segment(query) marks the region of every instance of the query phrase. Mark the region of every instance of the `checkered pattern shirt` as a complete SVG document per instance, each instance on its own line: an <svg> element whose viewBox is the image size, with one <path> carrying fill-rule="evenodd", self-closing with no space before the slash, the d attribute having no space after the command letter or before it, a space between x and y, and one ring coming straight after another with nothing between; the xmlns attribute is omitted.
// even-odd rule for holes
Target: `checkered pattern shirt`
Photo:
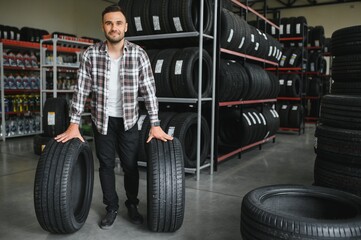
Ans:
<svg viewBox="0 0 361 240"><path fill-rule="evenodd" d="M71 122L79 124L83 112L86 99L91 93L91 117L96 126L98 131L102 134L107 134L108 122L107 107L107 103L109 95L110 69L110 57L107 51L106 42L101 42L89 47L84 53L78 73L78 80L73 97L71 107ZM138 99L138 91L144 99L151 123L158 121L158 101L155 95L156 92L154 78L149 58L143 49L137 45L125 40L123 54L121 60L120 67L121 95L123 106L124 129L127 130L134 126L137 122L139 113Z"/></svg>

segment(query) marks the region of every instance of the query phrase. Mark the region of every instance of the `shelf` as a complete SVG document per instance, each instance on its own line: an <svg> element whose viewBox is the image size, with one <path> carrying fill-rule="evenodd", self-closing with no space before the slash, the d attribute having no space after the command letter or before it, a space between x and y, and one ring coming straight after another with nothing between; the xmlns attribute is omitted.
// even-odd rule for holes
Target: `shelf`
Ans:
<svg viewBox="0 0 361 240"><path fill-rule="evenodd" d="M318 120L320 118L316 117L305 117L306 120Z"/></svg>
<svg viewBox="0 0 361 240"><path fill-rule="evenodd" d="M286 38L279 38L279 41L301 41L305 39L302 37L288 37Z"/></svg>
<svg viewBox="0 0 361 240"><path fill-rule="evenodd" d="M289 128L281 127L280 126L279 131L287 131L300 132L301 128Z"/></svg>
<svg viewBox="0 0 361 240"><path fill-rule="evenodd" d="M23 134L19 134L6 136L6 138L13 138L18 137L33 136L34 135L41 134L41 132L35 132L33 133Z"/></svg>
<svg viewBox="0 0 361 240"><path fill-rule="evenodd" d="M0 43L1 42L8 47L11 46L11 47L24 48L28 48L35 49L39 50L40 48L40 44L38 43L30 42L20 41L4 39L0 39Z"/></svg>
<svg viewBox="0 0 361 240"><path fill-rule="evenodd" d="M253 60L266 63L271 65L278 66L278 64L277 62L273 62L265 59L260 58L245 54L230 50L222 48L220 48L220 50L221 52L226 53L228 54L237 56L242 57Z"/></svg>
<svg viewBox="0 0 361 240"><path fill-rule="evenodd" d="M316 100L318 100L322 97L318 96L305 96L305 99Z"/></svg>
<svg viewBox="0 0 361 240"><path fill-rule="evenodd" d="M220 107L225 106L241 105L248 104L256 104L260 103L275 102L278 100L276 99L264 99L262 100L246 100L234 101L224 102L220 102L219 105Z"/></svg>
<svg viewBox="0 0 361 240"><path fill-rule="evenodd" d="M282 100L291 101L300 101L303 99L299 97L298 98L292 97L277 97L277 100L281 100L282 102Z"/></svg>
<svg viewBox="0 0 361 240"><path fill-rule="evenodd" d="M266 22L274 27L279 30L281 28L275 24L262 15L252 8L243 4L240 2L236 0L231 0L233 3L241 7L246 10L250 11L263 20L266 21Z"/></svg>
<svg viewBox="0 0 361 240"><path fill-rule="evenodd" d="M297 68L265 68L265 70L270 71L278 71L276 70L281 71L300 71L302 72L293 72L291 73L300 74L305 73L303 72L302 71L303 69L299 67L295 67Z"/></svg>
<svg viewBox="0 0 361 240"><path fill-rule="evenodd" d="M43 35L43 42L51 41L55 40L66 43L74 43L78 45L91 45L95 43L91 40L86 39L82 38L72 37L54 34L56 35L52 38L52 35Z"/></svg>
<svg viewBox="0 0 361 240"><path fill-rule="evenodd" d="M265 143L273 139L275 139L275 135L270 137L269 137L260 141L254 143L240 148L229 153L221 156L217 158L217 162L219 162L223 161L228 158L246 150L251 148Z"/></svg>
<svg viewBox="0 0 361 240"><path fill-rule="evenodd" d="M40 89L4 89L4 93L7 95L8 94L21 94L36 93L40 93Z"/></svg>
<svg viewBox="0 0 361 240"><path fill-rule="evenodd" d="M322 50L323 48L322 47L312 46L307 46L306 49L311 50Z"/></svg>
<svg viewBox="0 0 361 240"><path fill-rule="evenodd" d="M157 97L159 103L160 102L178 103L196 103L198 102L198 98L175 98L161 97ZM201 101L212 101L212 98L201 98ZM138 101L144 101L144 98L142 97L138 97Z"/></svg>
<svg viewBox="0 0 361 240"><path fill-rule="evenodd" d="M38 114L41 112L39 111L24 111L22 112L5 112L5 115L19 115L30 116L32 114ZM0 113L2 113L1 111Z"/></svg>
<svg viewBox="0 0 361 240"><path fill-rule="evenodd" d="M77 69L79 68L79 65L56 65L56 67L60 68L64 68ZM42 66L45 68L53 68L54 66L53 64L46 64Z"/></svg>
<svg viewBox="0 0 361 240"><path fill-rule="evenodd" d="M33 71L40 71L40 68L32 68L22 67L8 66L4 66L4 70L18 70Z"/></svg>
<svg viewBox="0 0 361 240"><path fill-rule="evenodd" d="M126 37L127 40L131 41L135 41L154 40L164 39L175 38L180 38L199 37L201 33L197 32L183 32L181 33L172 33L162 34L146 35L138 36ZM204 37L211 39L213 39L213 37L209 35L203 34Z"/></svg>

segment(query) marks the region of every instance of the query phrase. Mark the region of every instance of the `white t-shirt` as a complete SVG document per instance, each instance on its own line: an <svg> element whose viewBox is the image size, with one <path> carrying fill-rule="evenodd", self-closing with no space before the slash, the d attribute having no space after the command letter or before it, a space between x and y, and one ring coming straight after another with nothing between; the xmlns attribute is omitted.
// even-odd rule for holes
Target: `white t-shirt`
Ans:
<svg viewBox="0 0 361 240"><path fill-rule="evenodd" d="M111 59L110 75L109 90L108 104L107 105L108 116L115 117L123 117L122 105L121 92L120 75L119 77L120 61L121 57L117 58L119 59Z"/></svg>

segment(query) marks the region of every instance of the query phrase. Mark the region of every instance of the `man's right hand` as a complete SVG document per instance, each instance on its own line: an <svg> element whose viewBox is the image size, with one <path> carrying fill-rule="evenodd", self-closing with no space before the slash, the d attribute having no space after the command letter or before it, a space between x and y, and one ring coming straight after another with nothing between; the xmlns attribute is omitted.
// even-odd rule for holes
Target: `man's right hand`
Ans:
<svg viewBox="0 0 361 240"><path fill-rule="evenodd" d="M70 123L70 124L67 130L63 133L56 136L55 139L57 142L61 142L64 143L74 138L79 138L83 143L84 141L84 140L80 133L79 129L79 125L74 123Z"/></svg>

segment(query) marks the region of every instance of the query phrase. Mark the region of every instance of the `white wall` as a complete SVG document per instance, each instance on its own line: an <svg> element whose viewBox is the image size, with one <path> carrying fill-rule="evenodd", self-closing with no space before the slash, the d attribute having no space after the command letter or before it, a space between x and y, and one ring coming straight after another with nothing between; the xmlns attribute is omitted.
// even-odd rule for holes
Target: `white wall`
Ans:
<svg viewBox="0 0 361 240"><path fill-rule="evenodd" d="M0 0L0 24L5 25L14 26L19 28L24 27L33 27L47 30L50 33L56 31L74 34L79 37L83 36L92 37L103 39L103 34L101 30L101 13L105 7L111 4L100 0L15 0L17 1Z"/></svg>
<svg viewBox="0 0 361 240"><path fill-rule="evenodd" d="M338 29L351 26L357 25L361 25L361 2L355 2L353 3L347 3L331 5L318 6L316 7L298 8L283 10L281 12L281 17L290 17L305 16L307 20L309 26L315 26L320 25L324 26L325 32L326 37L331 37L333 32Z"/></svg>

